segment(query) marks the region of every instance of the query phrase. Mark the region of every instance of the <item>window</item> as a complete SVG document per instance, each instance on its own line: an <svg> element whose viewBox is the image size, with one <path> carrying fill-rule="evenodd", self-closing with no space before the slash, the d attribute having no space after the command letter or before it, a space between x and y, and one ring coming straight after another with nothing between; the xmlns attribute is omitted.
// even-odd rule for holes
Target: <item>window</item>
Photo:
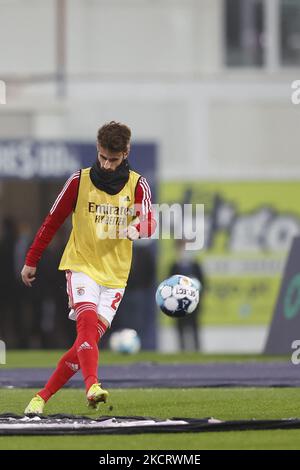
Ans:
<svg viewBox="0 0 300 470"><path fill-rule="evenodd" d="M226 58L226 66L255 66L259 67L263 66L265 53L263 43L264 21L264 0L225 0L225 13L224 17L225 21Z"/></svg>
<svg viewBox="0 0 300 470"><path fill-rule="evenodd" d="M280 23L281 51L280 49L281 63L284 66L300 66L300 0L280 0Z"/></svg>

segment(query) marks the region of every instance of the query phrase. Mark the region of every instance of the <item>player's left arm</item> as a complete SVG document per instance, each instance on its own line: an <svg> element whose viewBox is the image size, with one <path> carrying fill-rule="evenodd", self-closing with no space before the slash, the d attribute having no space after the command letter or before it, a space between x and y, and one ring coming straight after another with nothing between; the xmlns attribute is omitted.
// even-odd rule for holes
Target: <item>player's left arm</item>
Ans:
<svg viewBox="0 0 300 470"><path fill-rule="evenodd" d="M139 238L147 238L152 236L156 229L157 224L154 216L151 199L151 192L150 187L145 177L140 177L136 187L135 194L135 199L134 203L135 207L135 215L137 219L137 222L130 225L127 230L127 237L131 240L135 240Z"/></svg>

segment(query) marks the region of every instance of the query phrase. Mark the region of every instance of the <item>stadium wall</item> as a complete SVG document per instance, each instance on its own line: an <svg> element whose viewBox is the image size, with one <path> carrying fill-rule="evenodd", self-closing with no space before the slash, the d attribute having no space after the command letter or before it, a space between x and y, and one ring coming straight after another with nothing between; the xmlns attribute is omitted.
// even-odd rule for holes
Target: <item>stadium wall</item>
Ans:
<svg viewBox="0 0 300 470"><path fill-rule="evenodd" d="M300 121L299 108L291 104L289 83L284 82L278 83L224 82L220 79L213 82L170 84L141 83L131 84L122 83L114 84L72 84L69 88L69 97L63 102L42 98L36 92L31 94L28 89L18 100L18 104L11 103L0 108L0 138L24 137L94 141L97 127L104 122L115 119L128 123L133 128L134 141L158 143L159 152L159 173L162 181L181 179L187 180L212 179L297 179L300 175L300 161L298 157L298 125Z"/></svg>
<svg viewBox="0 0 300 470"><path fill-rule="evenodd" d="M219 0L157 0L153 3L146 0L78 0L66 1L66 60L67 92L64 98L57 98L56 77L56 2L49 0L43 2L14 0L13 2L0 1L0 43L1 59L0 78L7 81L7 105L0 106L0 138L18 137L74 139L92 141L95 137L96 128L105 121L115 119L127 122L132 128L135 141L157 143L159 148L159 173L162 181L181 179L193 180L206 179L294 179L300 176L300 162L298 156L298 136L299 108L291 103L291 82L297 78L296 72L292 70L269 73L268 69L229 69L224 67L223 34L223 2ZM13 38L7 47L9 37Z"/></svg>

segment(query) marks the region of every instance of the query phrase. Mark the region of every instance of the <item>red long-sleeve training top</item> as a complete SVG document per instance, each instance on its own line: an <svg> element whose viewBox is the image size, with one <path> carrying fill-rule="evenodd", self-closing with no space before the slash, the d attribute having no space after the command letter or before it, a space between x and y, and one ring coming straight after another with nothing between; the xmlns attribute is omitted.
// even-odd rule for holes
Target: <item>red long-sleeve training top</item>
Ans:
<svg viewBox="0 0 300 470"><path fill-rule="evenodd" d="M36 267L44 251L60 227L68 216L72 213L75 208L78 194L80 178L80 171L77 171L68 179L53 205L49 213L38 231L32 244L27 253L25 263L27 266ZM140 222L136 227L139 231L141 237L150 237L154 232L156 228L156 222L153 216L151 205L151 193L149 185L145 178L141 177L138 182L135 193L135 214L139 217Z"/></svg>

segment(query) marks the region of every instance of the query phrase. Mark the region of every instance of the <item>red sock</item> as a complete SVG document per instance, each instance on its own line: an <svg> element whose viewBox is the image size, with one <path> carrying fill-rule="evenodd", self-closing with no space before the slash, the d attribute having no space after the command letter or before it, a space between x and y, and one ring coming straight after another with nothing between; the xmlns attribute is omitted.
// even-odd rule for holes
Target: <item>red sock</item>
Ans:
<svg viewBox="0 0 300 470"><path fill-rule="evenodd" d="M78 303L75 307L77 318L77 337L76 342L77 350L77 354L85 383L87 392L93 384L98 383L98 359L99 353L97 344L100 337L104 334L106 327L98 318L96 305L91 303Z"/></svg>
<svg viewBox="0 0 300 470"><path fill-rule="evenodd" d="M50 399L52 395L56 393L59 389L63 387L68 380L80 369L80 361L77 352L77 343L79 336L79 334L71 349L66 352L59 362L56 369L48 381L44 388L37 393L46 402ZM97 320L96 345L95 350L97 351L96 364L95 369L93 368L94 373L86 376L85 373L89 374L90 372L89 367L86 373L83 372L83 376L86 377L86 388L89 389L91 385L98 382L97 376L98 356L98 350L97 343L106 331L107 327L97 316ZM80 320L80 329L84 330L83 322ZM83 305L87 306L87 304L77 304L78 308ZM93 310L94 312L94 304L91 304ZM81 361L85 362L84 357ZM92 322L94 325L94 318ZM78 323L76 327L79 327Z"/></svg>
<svg viewBox="0 0 300 470"><path fill-rule="evenodd" d="M70 350L68 350L60 360L55 371L50 378L45 386L46 387L37 393L46 403L50 398L50 397L58 391L80 368L79 360L78 360L76 348L76 340L75 342Z"/></svg>

